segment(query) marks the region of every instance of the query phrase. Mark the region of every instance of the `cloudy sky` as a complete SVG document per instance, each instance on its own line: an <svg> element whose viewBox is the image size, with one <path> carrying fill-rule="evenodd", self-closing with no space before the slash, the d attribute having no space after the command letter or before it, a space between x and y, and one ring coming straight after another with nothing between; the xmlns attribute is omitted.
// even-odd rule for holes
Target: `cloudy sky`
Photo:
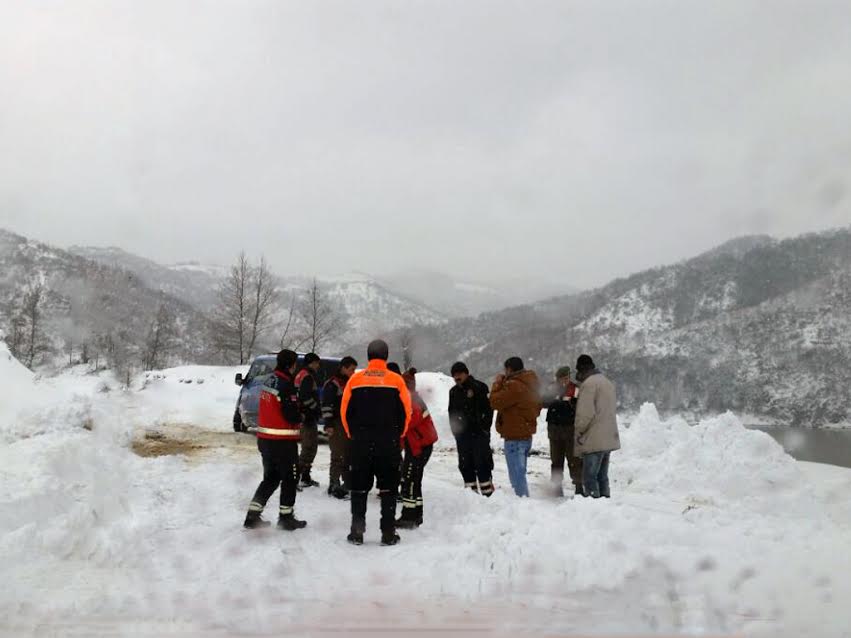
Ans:
<svg viewBox="0 0 851 638"><path fill-rule="evenodd" d="M851 223L851 3L784 0L574 2L463 0L335 2L130 0L57 2L4 0L0 7L0 226L52 243L114 245L163 261L194 260L228 263L241 248L264 253L283 274L425 267L480 279L551 277L568 285L591 286L635 270L688 257L740 234L767 233L782 237Z"/></svg>

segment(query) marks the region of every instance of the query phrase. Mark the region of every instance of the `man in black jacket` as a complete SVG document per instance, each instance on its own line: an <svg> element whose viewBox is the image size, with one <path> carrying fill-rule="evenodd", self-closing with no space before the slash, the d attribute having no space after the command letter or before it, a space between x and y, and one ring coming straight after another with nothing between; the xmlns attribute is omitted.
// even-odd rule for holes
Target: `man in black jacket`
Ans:
<svg viewBox="0 0 851 638"><path fill-rule="evenodd" d="M477 491L486 496L491 496L494 490L492 479L493 463L493 455L490 443L490 431L493 419L493 410L490 404L488 386L473 377L464 363L458 362L452 366L451 374L456 384L450 391L449 402L449 415L451 428L457 444L459 467L466 487Z"/></svg>
<svg viewBox="0 0 851 638"><path fill-rule="evenodd" d="M574 426L577 388L571 380L571 369L565 365L556 372L556 385L548 391L542 403L547 410L548 435L550 444L551 468L551 479L555 497L564 496L563 487L564 466L566 460L576 496L582 494L582 459L575 455L574 446L575 430Z"/></svg>
<svg viewBox="0 0 851 638"><path fill-rule="evenodd" d="M348 355L342 359L337 372L325 383L322 393L322 412L325 432L328 437L330 452L329 483L328 494L339 499L345 499L349 497L350 477L348 467L348 439L342 425L340 410L344 391L349 380L356 370L358 361Z"/></svg>
<svg viewBox="0 0 851 638"><path fill-rule="evenodd" d="M295 384L298 394L298 400L301 407L303 418L301 429L301 452L299 458L300 488L315 487L320 484L311 478L312 465L318 452L318 423L321 412L319 384L317 375L321 365L320 357L314 353L309 353L304 357L303 366L295 378Z"/></svg>

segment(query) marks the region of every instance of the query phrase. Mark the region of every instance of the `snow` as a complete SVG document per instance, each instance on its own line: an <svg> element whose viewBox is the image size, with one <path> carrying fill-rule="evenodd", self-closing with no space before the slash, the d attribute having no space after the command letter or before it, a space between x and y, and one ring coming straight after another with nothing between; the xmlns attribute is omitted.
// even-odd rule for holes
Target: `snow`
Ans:
<svg viewBox="0 0 851 638"><path fill-rule="evenodd" d="M36 379L0 350L0 379L3 389L0 428L0 564L6 585L0 592L0 634L177 635L208 633L284 633L294 635L357 629L398 635L430 628L557 634L745 633L755 635L848 635L851 582L851 471L795 462L768 435L746 429L732 413L690 426L679 418L663 420L649 403L622 431L623 450L612 456L613 499L556 501L545 496L550 462L545 456L530 457L531 500L512 496L501 455L495 456L497 493L489 500L462 489L445 410L452 379L438 373L420 373L417 383L436 420L442 438L425 474L426 524L391 549L377 546L377 502L370 498L366 546L354 549L345 542L349 505L327 498L321 489L300 493L296 511L310 526L298 533L241 531L244 510L261 475L253 438L228 431L238 389L233 383L234 368L185 367L140 375L126 392L107 375L84 375L77 370L53 379ZM171 436L177 455L139 456L140 444L161 442ZM327 485L327 449L321 447L316 476ZM546 436L541 426L534 447L545 450Z"/></svg>

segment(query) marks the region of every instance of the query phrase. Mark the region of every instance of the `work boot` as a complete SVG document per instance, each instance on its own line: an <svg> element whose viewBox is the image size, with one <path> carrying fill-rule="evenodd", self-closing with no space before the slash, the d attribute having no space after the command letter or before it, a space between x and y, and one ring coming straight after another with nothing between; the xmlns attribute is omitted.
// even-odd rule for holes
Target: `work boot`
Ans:
<svg viewBox="0 0 851 638"><path fill-rule="evenodd" d="M398 544L401 540L399 535L395 533L395 530L388 530L382 531L381 544L383 546L392 546Z"/></svg>
<svg viewBox="0 0 851 638"><path fill-rule="evenodd" d="M319 483L311 478L309 469L302 474L301 480L299 485L303 488L318 487Z"/></svg>
<svg viewBox="0 0 851 638"><path fill-rule="evenodd" d="M278 529L286 531L293 531L307 527L307 522L295 518L294 514L287 514L285 515L280 515L277 524Z"/></svg>
<svg viewBox="0 0 851 638"><path fill-rule="evenodd" d="M342 500L346 500L350 498L349 493L343 486L339 485L335 485L328 488L328 495L337 499Z"/></svg>
<svg viewBox="0 0 851 638"><path fill-rule="evenodd" d="M271 522L261 519L261 512L249 511L244 522L244 528L249 529L256 529L271 527Z"/></svg>
<svg viewBox="0 0 851 638"><path fill-rule="evenodd" d="M401 515L395 522L395 527L403 529L415 529L421 522L417 522L416 508L404 507Z"/></svg>
<svg viewBox="0 0 851 638"><path fill-rule="evenodd" d="M365 521L361 520L353 520L351 526L350 534L347 537L348 542L354 545L363 545L363 538L365 530Z"/></svg>
<svg viewBox="0 0 851 638"><path fill-rule="evenodd" d="M576 486L575 484L575 496L584 496L584 492L583 488L581 484L577 484Z"/></svg>

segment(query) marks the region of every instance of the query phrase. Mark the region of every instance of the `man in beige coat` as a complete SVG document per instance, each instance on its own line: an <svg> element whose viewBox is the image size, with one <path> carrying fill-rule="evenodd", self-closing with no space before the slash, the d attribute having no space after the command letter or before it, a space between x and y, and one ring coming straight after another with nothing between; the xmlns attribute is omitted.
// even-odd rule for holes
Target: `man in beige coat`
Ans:
<svg viewBox="0 0 851 638"><path fill-rule="evenodd" d="M597 369L591 357L583 354L577 361L576 367L577 373L576 377L580 385L575 421L575 454L583 458L583 480L584 494L593 498L610 497L608 473L610 452L620 449L620 442L616 414L617 403L614 385Z"/></svg>

